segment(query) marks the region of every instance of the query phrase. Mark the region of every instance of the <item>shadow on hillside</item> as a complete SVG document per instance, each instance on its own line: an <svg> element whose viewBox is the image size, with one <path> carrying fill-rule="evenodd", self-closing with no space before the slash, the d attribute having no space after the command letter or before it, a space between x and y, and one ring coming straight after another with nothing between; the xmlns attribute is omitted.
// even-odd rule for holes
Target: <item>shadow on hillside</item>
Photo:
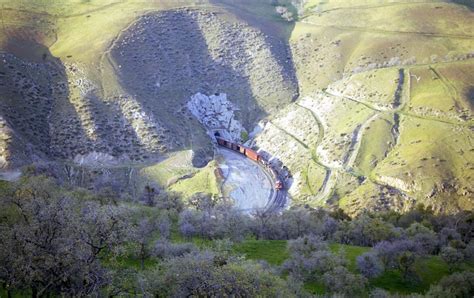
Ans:
<svg viewBox="0 0 474 298"><path fill-rule="evenodd" d="M4 52L2 56L3 62L0 67L4 76L4 83L0 87L1 100L0 105L0 112L15 133L27 146L22 150L29 150L29 155L33 155L33 160L40 158L60 158L65 157L65 152L54 146L53 138L56 131L50 130L57 127L59 123L51 123L51 118L54 118L55 107L62 105L64 109L68 111L68 120L79 122L77 114L69 100L69 92L65 67L61 61L52 55L47 47L41 43L41 39L32 33L28 35L28 30L22 28L17 31L10 30L6 41L3 45ZM73 129L66 129L64 138L73 138L84 133L80 127Z"/></svg>
<svg viewBox="0 0 474 298"><path fill-rule="evenodd" d="M471 10L472 11L474 11L474 2L471 0L451 0L448 2L450 2L461 5L465 6Z"/></svg>
<svg viewBox="0 0 474 298"><path fill-rule="evenodd" d="M119 74L122 86L128 93L134 95L146 112L152 114L179 142L174 149L178 150L191 147L198 153L193 161L196 166L204 166L212 157L212 149L210 145L210 141L201 125L188 113L185 105L191 96L199 92L208 95L216 93L227 93L229 99L237 104L243 110L238 117L247 127L264 117L265 113L255 100L248 79L220 61L216 61L209 53L208 46L198 23L189 13L183 10L176 10L147 15L143 17L118 40L118 46L112 50L111 57L121 67ZM130 43L127 34L136 42Z"/></svg>
<svg viewBox="0 0 474 298"><path fill-rule="evenodd" d="M295 26L295 22L289 22L280 17L275 10L275 6L271 4L271 1L263 0L244 0L240 1L226 0L210 0L211 3L219 6L241 19L250 25L265 33L267 43L273 45L270 49L274 57L276 57L284 69L287 78L293 82L297 91L292 101L296 100L299 96L299 87L297 75L290 47L290 39ZM292 13L297 13L295 8L289 2L287 6ZM283 48L278 44L283 42ZM255 11L260 11L263 13L259 14ZM259 5L259 10L254 8Z"/></svg>
<svg viewBox="0 0 474 298"><path fill-rule="evenodd" d="M472 111L473 109L474 111L474 87L469 87L467 92L466 93L466 97L469 105Z"/></svg>

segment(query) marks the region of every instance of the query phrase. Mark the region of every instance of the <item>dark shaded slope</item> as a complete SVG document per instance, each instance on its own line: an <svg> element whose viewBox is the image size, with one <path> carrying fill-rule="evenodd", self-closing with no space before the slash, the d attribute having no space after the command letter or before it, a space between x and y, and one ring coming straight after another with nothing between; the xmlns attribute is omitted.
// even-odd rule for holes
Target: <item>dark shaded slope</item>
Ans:
<svg viewBox="0 0 474 298"><path fill-rule="evenodd" d="M206 138L202 129L196 129L197 122L191 118L185 106L191 96L199 92L206 94L227 93L229 99L241 110L237 116L248 129L268 113L290 102L297 92L295 77L286 75L285 61L274 55L275 50L285 54L285 47L281 43L273 45L268 43L263 33L242 22L220 12L183 9L149 14L136 22L118 38L111 52L112 59L119 68L119 75L122 87L130 94L134 95L142 106L156 117L176 139L179 147L198 146L199 139Z"/></svg>

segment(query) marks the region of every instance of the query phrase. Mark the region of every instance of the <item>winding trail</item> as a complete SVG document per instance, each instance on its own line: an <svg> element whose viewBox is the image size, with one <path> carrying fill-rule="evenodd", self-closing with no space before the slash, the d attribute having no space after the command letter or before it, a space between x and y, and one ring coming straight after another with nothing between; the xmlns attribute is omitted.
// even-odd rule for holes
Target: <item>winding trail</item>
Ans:
<svg viewBox="0 0 474 298"><path fill-rule="evenodd" d="M320 91L328 96L330 96L335 97L347 100L363 105L368 108L377 112L379 112L392 111L389 109L382 109L378 108L373 105L363 101L355 99L351 97L346 96L342 94L331 93L331 92L326 90L324 91Z"/></svg>
<svg viewBox="0 0 474 298"><path fill-rule="evenodd" d="M271 121L268 121L271 125L275 127L279 130L283 132L283 133L287 135L298 143L306 149L310 150L309 149L309 146L306 144L301 140L297 137L286 130L280 126L276 124Z"/></svg>
<svg viewBox="0 0 474 298"><path fill-rule="evenodd" d="M462 101L459 101L459 98L461 98L457 89L448 79L432 66L430 64L429 68L432 73L441 81L447 93L448 93L455 104L456 108L458 112L462 112L459 110L462 108L467 110L471 109L465 105Z"/></svg>
<svg viewBox="0 0 474 298"><path fill-rule="evenodd" d="M358 10L373 9L389 7L396 6L421 5L419 4L433 4L433 2L431 1L421 1L419 2L396 2L386 3L374 5L362 5L358 6L342 7L337 7L324 10L323 10L318 13L324 13L332 11L343 10Z"/></svg>
<svg viewBox="0 0 474 298"><path fill-rule="evenodd" d="M458 126L462 126L469 127L473 125L472 121L464 123L460 122L456 122L433 117L426 116L422 116L408 112L403 110L403 104L396 109L380 109L370 104L363 101L358 100L339 94L331 93L327 91L320 91L327 95L343 99L352 101L362 105L377 112L386 113L394 113L423 120L438 122L451 125Z"/></svg>
<svg viewBox="0 0 474 298"><path fill-rule="evenodd" d="M433 32L409 31L386 30L384 29L371 28L355 26L333 25L327 25L314 23L306 20L302 20L302 23L318 27L325 28L329 28L338 30L343 31L353 31L357 32L370 33L390 35L408 35L423 36L437 38L462 39L467 39L469 40L474 39L474 35L454 34L444 34Z"/></svg>
<svg viewBox="0 0 474 298"><path fill-rule="evenodd" d="M296 101L296 105L308 111L312 116L316 122L318 126L318 135L317 144L321 144L325 134L324 128L321 120L317 114L312 110L309 108L304 106L297 102Z"/></svg>
<svg viewBox="0 0 474 298"><path fill-rule="evenodd" d="M296 101L296 105L308 111L312 116L316 122L318 126L318 137L315 148L311 151L312 161L325 170L325 177L317 193L315 198L318 203L322 202L331 195L334 189L335 185L337 181L337 173L335 169L321 162L317 154L317 149L324 139L325 133L324 127L321 120L317 114L311 109L297 102ZM308 186L310 185L308 182Z"/></svg>
<svg viewBox="0 0 474 298"><path fill-rule="evenodd" d="M322 133L319 134L323 137L318 137L318 141L313 151L307 144L306 144L298 138L286 130L275 124L269 121L269 123L275 127L283 133L293 139L297 142L303 147L308 150L311 156L311 160L317 165L325 169L326 173L324 180L316 195L315 200L319 202L323 202L333 191L335 184L336 185L334 168L332 168L322 163L319 159L316 152L316 148L318 147L324 136L324 132L322 123L321 123L318 118L317 123L320 128ZM309 110L309 109L297 103L297 105ZM313 114L317 120L315 115Z"/></svg>
<svg viewBox="0 0 474 298"><path fill-rule="evenodd" d="M359 153L363 137L367 127L375 120L382 115L386 113L393 113L395 118L399 117L398 113L406 105L406 100L402 100L405 94L404 90L406 83L404 70L401 68L400 73L399 84L394 95L394 103L395 109L381 109L362 101L339 94L334 94L327 91L323 91L326 95L340 98L361 104L375 112L362 123L357 126L353 131L350 145L343 159L343 163L342 167L331 167L321 162L317 154L317 149L324 137L324 125L313 107L305 106L304 103L297 102L296 105L308 110L317 122L320 134L316 146L315 150L311 150L312 160L317 164L326 170L326 175L322 185L314 199L320 204L330 197L334 191L338 180L338 175L343 172L359 178L362 177L369 180L378 185L381 185L377 181L373 181L371 175L362 175L353 171L356 159ZM398 123L395 119L394 128L398 133Z"/></svg>
<svg viewBox="0 0 474 298"><path fill-rule="evenodd" d="M344 159L343 165L346 170L350 170L353 168L356 159L358 155L364 133L366 130L366 128L381 114L375 113L362 124L357 126L353 133L351 144L347 153Z"/></svg>
<svg viewBox="0 0 474 298"><path fill-rule="evenodd" d="M331 196L335 189L336 184L338 180L338 172L342 169L332 167L325 164L320 160L317 154L317 149L322 142L325 136L325 131L323 123L317 113L310 108L296 101L296 105L310 112L310 113L316 122L318 126L318 138L314 149L311 149L307 146L310 151L311 157L313 162L324 169L326 173L323 181L317 193L314 198L315 201L319 203L323 203Z"/></svg>

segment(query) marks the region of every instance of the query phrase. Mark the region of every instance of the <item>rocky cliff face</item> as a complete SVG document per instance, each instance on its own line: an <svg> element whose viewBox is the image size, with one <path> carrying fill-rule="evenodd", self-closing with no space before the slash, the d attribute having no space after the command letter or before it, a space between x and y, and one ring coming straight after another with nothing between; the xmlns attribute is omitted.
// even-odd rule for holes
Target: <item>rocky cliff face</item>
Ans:
<svg viewBox="0 0 474 298"><path fill-rule="evenodd" d="M247 133L245 129L239 121L235 119L235 114L238 110L234 106L227 98L225 93L208 96L198 93L193 95L187 105L189 110L206 129L210 138L214 138L215 134L217 133L222 137L235 142L242 142L242 136Z"/></svg>

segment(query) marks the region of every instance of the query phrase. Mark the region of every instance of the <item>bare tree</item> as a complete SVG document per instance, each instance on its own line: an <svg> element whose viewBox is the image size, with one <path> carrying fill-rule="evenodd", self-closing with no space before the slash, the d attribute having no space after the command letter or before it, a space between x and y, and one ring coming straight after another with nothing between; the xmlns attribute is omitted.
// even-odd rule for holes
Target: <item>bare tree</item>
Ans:
<svg viewBox="0 0 474 298"><path fill-rule="evenodd" d="M137 248L137 255L140 261L141 269L144 269L145 260L151 255L151 242L153 239L154 234L157 229L156 224L153 219L147 218L142 218L131 230L131 239L133 243Z"/></svg>
<svg viewBox="0 0 474 298"><path fill-rule="evenodd" d="M3 267L9 269L0 271L0 276L4 285L18 289L31 289L34 297L51 294L59 294L69 296L82 296L97 293L102 286L107 283L107 275L105 269L101 266L99 261L106 253L105 248L113 248L120 239L120 217L118 213L105 211L99 206L92 204L85 204L79 200L70 197L61 191L59 187L44 177L32 177L27 181L15 186L10 193L1 198L1 204L2 210L8 210L8 219L0 222L1 239L0 244L0 257Z"/></svg>

